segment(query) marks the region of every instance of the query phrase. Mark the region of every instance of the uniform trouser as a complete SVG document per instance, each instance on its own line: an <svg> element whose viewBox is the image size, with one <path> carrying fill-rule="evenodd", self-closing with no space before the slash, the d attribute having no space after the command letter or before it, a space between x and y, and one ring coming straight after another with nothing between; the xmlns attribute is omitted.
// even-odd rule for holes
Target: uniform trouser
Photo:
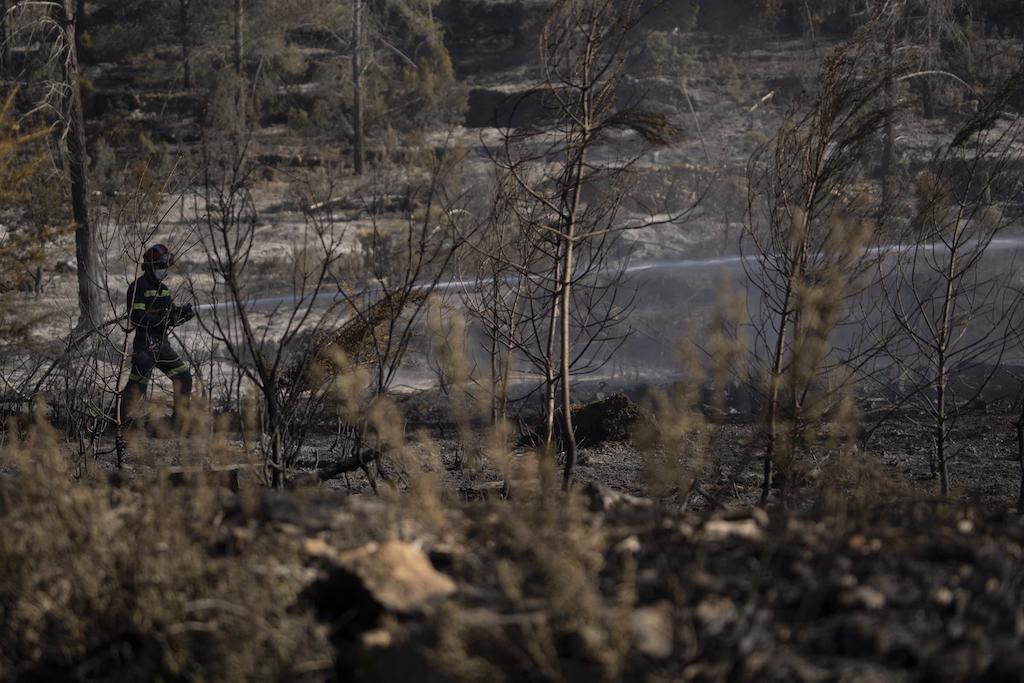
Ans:
<svg viewBox="0 0 1024 683"><path fill-rule="evenodd" d="M120 406L120 415L123 423L136 417L138 406L145 394L146 388L154 368L158 369L171 379L174 392L174 415L179 418L190 397L192 388L192 376L188 366L170 345L166 338L159 337L154 339L141 334L135 340L131 368L127 385L121 397Z"/></svg>

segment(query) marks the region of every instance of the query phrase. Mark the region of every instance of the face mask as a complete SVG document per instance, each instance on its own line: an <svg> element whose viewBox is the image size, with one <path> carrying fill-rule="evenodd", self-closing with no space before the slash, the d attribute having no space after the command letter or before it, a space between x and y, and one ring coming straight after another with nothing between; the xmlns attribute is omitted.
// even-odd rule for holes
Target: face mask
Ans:
<svg viewBox="0 0 1024 683"><path fill-rule="evenodd" d="M159 281L164 280L168 273L168 269L164 268L157 268L153 270L154 277Z"/></svg>

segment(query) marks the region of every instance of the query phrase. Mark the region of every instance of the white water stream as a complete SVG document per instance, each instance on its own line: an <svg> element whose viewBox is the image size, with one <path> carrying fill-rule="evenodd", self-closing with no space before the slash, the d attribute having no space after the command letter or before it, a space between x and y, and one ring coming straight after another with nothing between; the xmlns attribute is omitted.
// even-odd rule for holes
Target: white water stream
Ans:
<svg viewBox="0 0 1024 683"><path fill-rule="evenodd" d="M729 269L758 261L758 256L752 255L742 256L735 255L693 259L679 259L644 262L627 266L622 270L626 275L660 271L682 271L713 268ZM243 303L246 310L272 308L286 305L341 302L346 299L377 295L384 292L383 287L370 287L357 292L334 291L249 299ZM869 257L907 254L916 251L928 255L949 250L949 245L941 242L936 242L924 245L884 245L867 249L865 253ZM482 280L452 280L413 286L413 291L431 289L435 291L470 290L487 285L490 281ZM1024 237L993 238L985 247L986 253L991 252L1024 250ZM230 309L235 307L234 302L220 302L196 306L198 312ZM961 252L967 252L979 244L973 241L958 245ZM617 272L621 266L602 270L602 274Z"/></svg>

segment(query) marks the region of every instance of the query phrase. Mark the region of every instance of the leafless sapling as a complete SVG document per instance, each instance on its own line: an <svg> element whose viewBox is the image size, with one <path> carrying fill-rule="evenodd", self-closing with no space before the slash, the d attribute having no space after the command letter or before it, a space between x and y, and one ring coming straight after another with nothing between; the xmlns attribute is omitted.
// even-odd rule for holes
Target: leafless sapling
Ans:
<svg viewBox="0 0 1024 683"><path fill-rule="evenodd" d="M934 446L930 460L932 474L938 476L941 495L949 494L950 429L962 410L978 398L1003 357L1011 338L1010 324L1020 303L1008 281L1013 269L993 265L999 240L1015 220L1005 208L1020 196L1019 162L1024 151L1024 122L1018 114L1005 115L1005 96L1022 80L1019 72L940 150L929 169L917 178L917 212L895 250L883 283L891 320L898 327L903 343L891 350L900 372L905 393L922 412L933 434ZM969 373L977 376L973 381L963 380Z"/></svg>
<svg viewBox="0 0 1024 683"><path fill-rule="evenodd" d="M866 312L856 303L869 283L880 250L868 248L877 233L863 189L864 170L873 137L884 127L888 112L885 90L888 80L871 53L873 34L867 29L858 38L836 49L821 65L815 98L809 112L786 120L773 140L751 160L750 207L743 242L752 259L744 261L755 304L751 306L755 335L755 355L767 358L762 499L768 500L777 473L785 502L790 466L810 427L835 408L849 391L856 374L878 355L880 345L863 334ZM848 333L840 344L837 329Z"/></svg>
<svg viewBox="0 0 1024 683"><path fill-rule="evenodd" d="M289 370L297 365L295 357L316 355L316 348L300 343L338 320L339 303L319 296L331 287L330 272L342 254L343 227L332 223L305 221L296 236L294 249L285 262L290 297L273 292L279 298L262 311L252 303L258 296L259 278L253 276L255 265L253 250L258 242L259 215L251 194L253 166L248 147L252 135L231 136L222 144L207 141L203 149L201 186L195 213L199 242L213 269L212 281L195 283L211 305L198 316L204 330L222 347L247 380L258 390L262 403L265 462L272 486L282 487L305 439L303 413L311 404L304 399L308 386L289 377Z"/></svg>
<svg viewBox="0 0 1024 683"><path fill-rule="evenodd" d="M645 12L645 4L636 0L567 0L551 5L542 29L540 52L545 114L538 123L507 130L496 163L519 187L525 200L535 205L527 211L547 265L533 276L541 297L530 297L531 302L549 302L531 311L530 320L546 319L538 337L545 360L546 414L549 435L554 422L556 385L560 400L562 439L565 455L563 486L570 487L578 457L572 418L573 359L579 357L573 347L574 321L593 327L595 320L580 315L575 290L589 288L590 299L606 301L617 294L618 288L582 284L581 272L606 259L625 227L621 209L628 192L630 170L638 154L626 152L609 160L594 152L617 131L629 131L648 144L663 144L673 137L675 130L665 117L629 105L619 106L620 86L634 29ZM587 189L598 186L606 189L594 200L584 198ZM605 317L605 327L615 316Z"/></svg>

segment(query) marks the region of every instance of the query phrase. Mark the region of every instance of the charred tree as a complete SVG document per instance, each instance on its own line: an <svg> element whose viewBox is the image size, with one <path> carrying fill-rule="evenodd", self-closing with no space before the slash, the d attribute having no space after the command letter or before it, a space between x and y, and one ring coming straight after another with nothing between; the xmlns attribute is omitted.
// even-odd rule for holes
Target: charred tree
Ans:
<svg viewBox="0 0 1024 683"><path fill-rule="evenodd" d="M190 90L193 84L192 79L191 54L192 48L192 26L190 0L179 0L179 37L181 48L182 85L185 90Z"/></svg>
<svg viewBox="0 0 1024 683"><path fill-rule="evenodd" d="M1018 514L1024 515L1024 390L1018 393L1017 399L1019 412L1013 424L1016 437L1018 463L1020 468L1021 476L1017 504L1017 510ZM1020 341L1018 333L1016 341Z"/></svg>
<svg viewBox="0 0 1024 683"><path fill-rule="evenodd" d="M886 64L885 93L886 111L882 138L883 142L881 165L881 212L883 216L892 209L893 199L893 175L896 163L895 142L896 79L895 72L896 67L895 56L895 28L891 27L885 37L885 60Z"/></svg>
<svg viewBox="0 0 1024 683"><path fill-rule="evenodd" d="M53 6L57 21L62 31L64 79L66 96L65 108L66 122L66 164L69 177L72 211L75 227L76 260L78 285L79 314L78 329L83 330L92 330L99 323L99 293L97 284L97 270L96 241L89 215L87 153L84 116L80 85L80 70L77 49L76 0L63 0L61 4Z"/></svg>
<svg viewBox="0 0 1024 683"><path fill-rule="evenodd" d="M1016 424L1018 451L1018 460L1021 472L1021 478L1017 506L1018 514L1024 514L1024 416Z"/></svg>
<svg viewBox="0 0 1024 683"><path fill-rule="evenodd" d="M9 78L13 70L10 62L11 58L10 41L11 41L10 18L9 14L11 7L11 0L0 0L0 78Z"/></svg>
<svg viewBox="0 0 1024 683"><path fill-rule="evenodd" d="M244 0L235 0L233 19L234 25L233 48L233 61L236 74L241 77L243 73L244 59L244 10L245 12Z"/></svg>
<svg viewBox="0 0 1024 683"><path fill-rule="evenodd" d="M760 302L752 322L756 337L755 357L767 357L762 499L766 503L776 483L784 504L794 462L809 429L826 418L845 398L855 375L879 352L867 339L856 338L839 347L832 335L838 325L861 328L865 312L848 304L858 296L879 252L865 248L878 230L858 189L863 180L857 169L865 163L874 142L888 120L887 88L893 77L885 65L880 69L873 54L874 26L870 26L850 44L842 46L826 59L820 71L818 94L812 110L783 124L775 139L752 159L750 171L750 201L743 242L752 252L752 262L745 261L748 279ZM835 382L821 382L827 375L839 379Z"/></svg>
<svg viewBox="0 0 1024 683"><path fill-rule="evenodd" d="M917 180L918 212L894 253L892 272L883 283L892 321L901 328L902 344L893 349L893 361L908 380L907 400L915 402L933 436L930 465L943 496L950 492L950 433L963 408L978 399L1011 342L1012 323L1022 302L1008 279L1012 273L989 265L993 244L1015 221L1003 208L1018 203L1022 188L1018 172L1024 135L1024 122L1019 115L1006 120L1006 98L1019 89L1024 73L1018 72L981 106L978 113L933 159L930 170ZM958 381L958 374L971 367L992 368L986 376L969 383Z"/></svg>
<svg viewBox="0 0 1024 683"><path fill-rule="evenodd" d="M363 0L353 0L352 13L352 46L351 65L352 69L353 105L352 125L353 129L353 167L355 175L362 175L364 171L365 155L364 144L363 103L363 66L362 62L363 40Z"/></svg>
<svg viewBox="0 0 1024 683"><path fill-rule="evenodd" d="M524 202L513 207L536 247L537 258L524 268L530 275L530 295L526 297L532 349L525 350L544 375L546 437L550 443L556 423L560 422L564 456L563 489L571 486L578 457L572 415L572 383L587 350L600 339L615 339L608 331L618 323L620 312L615 303L622 275L608 261L618 235L629 228L620 221L621 207L631 191L633 153L609 160L594 153L597 147L607 142L610 131L628 132L644 147L669 143L677 129L664 117L618 101L634 29L644 14L646 5L638 0L569 0L553 4L542 27L540 48L545 115L532 124L505 129L503 146L495 161L513 183ZM587 187L602 187L590 200L583 195ZM681 212L672 211L667 221L677 221Z"/></svg>

